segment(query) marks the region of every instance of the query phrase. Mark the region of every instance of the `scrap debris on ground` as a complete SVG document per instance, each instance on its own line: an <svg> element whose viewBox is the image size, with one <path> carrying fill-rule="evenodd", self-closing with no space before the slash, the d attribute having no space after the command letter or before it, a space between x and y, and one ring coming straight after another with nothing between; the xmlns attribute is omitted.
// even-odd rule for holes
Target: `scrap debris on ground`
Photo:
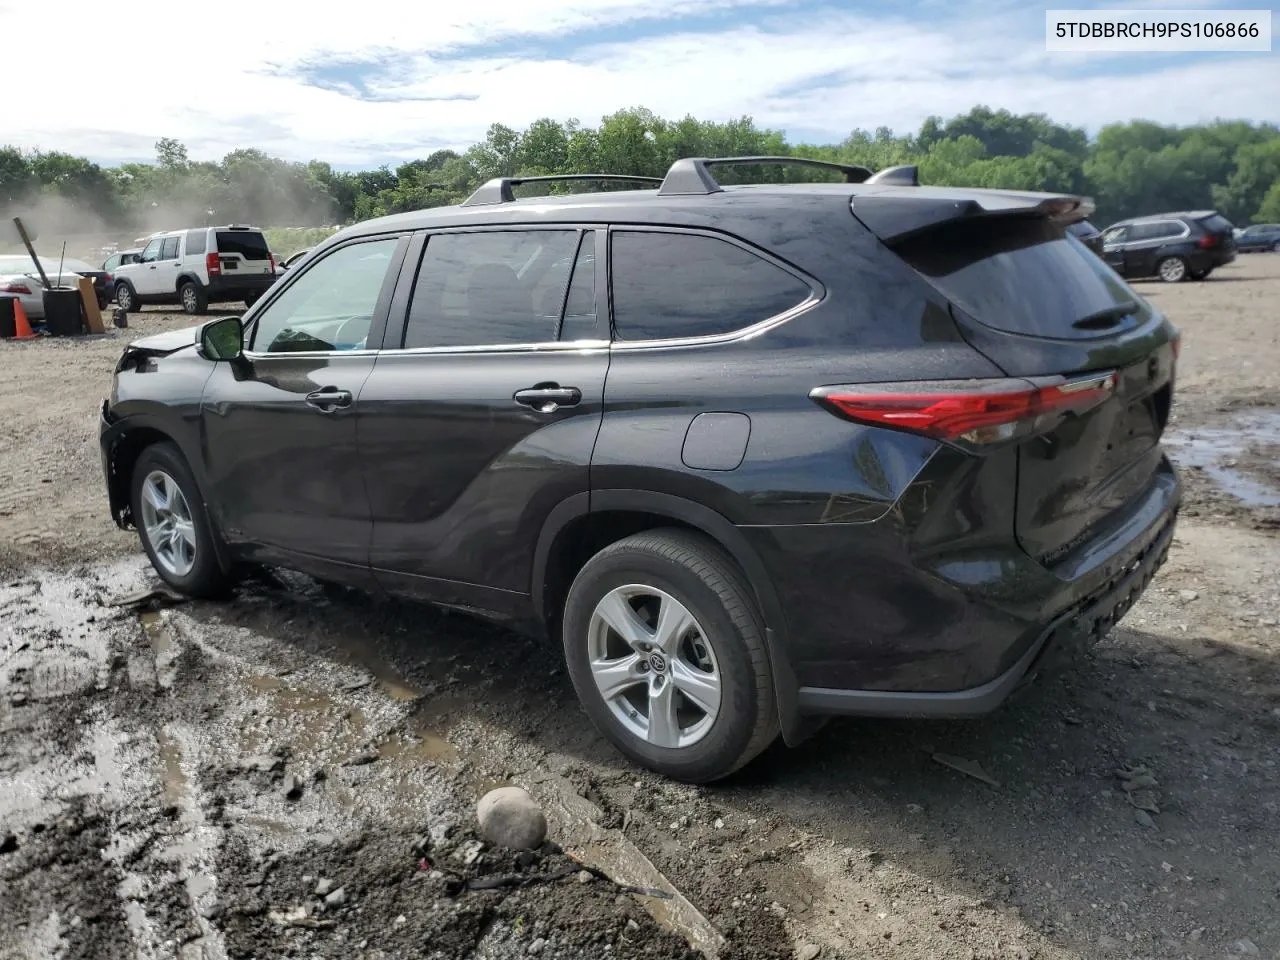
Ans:
<svg viewBox="0 0 1280 960"><path fill-rule="evenodd" d="M1203 283L1139 285L1185 334L1168 448L1182 462L1188 498L1167 566L1119 628L1076 669L1038 682L993 717L965 723L836 720L798 749L775 748L728 782L704 789L674 784L625 764L589 727L553 650L466 618L332 588L286 573L246 581L226 603L187 601L156 587L134 538L111 525L102 491L95 410L126 340L191 323L189 318L148 309L104 337L1 345L0 536L0 958L488 958L714 957L756 960L859 958L1152 958L1280 957L1280 517L1280 257L1247 257ZM494 791L507 800L496 822L476 804Z"/></svg>

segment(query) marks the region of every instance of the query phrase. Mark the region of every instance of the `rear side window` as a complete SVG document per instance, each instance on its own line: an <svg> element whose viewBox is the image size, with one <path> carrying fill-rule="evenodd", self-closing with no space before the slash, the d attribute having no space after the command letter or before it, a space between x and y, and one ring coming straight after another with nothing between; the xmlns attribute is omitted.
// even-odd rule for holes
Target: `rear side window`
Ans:
<svg viewBox="0 0 1280 960"><path fill-rule="evenodd" d="M1097 337L1098 327L1083 321L1110 315L1123 316L1125 307L1144 314L1148 309L1129 286L1082 243L1049 220L1012 219L957 222L911 237L895 246L895 252L957 306L983 324L999 330L1031 336L1065 339Z"/></svg>
<svg viewBox="0 0 1280 960"><path fill-rule="evenodd" d="M582 237L568 290L560 337L561 340L591 339L596 336L597 323L596 276L596 231L586 231Z"/></svg>
<svg viewBox="0 0 1280 960"><path fill-rule="evenodd" d="M1215 233L1231 233L1233 229L1233 224L1226 218L1218 214L1214 214L1201 220L1200 223L1205 230Z"/></svg>
<svg viewBox="0 0 1280 960"><path fill-rule="evenodd" d="M266 240L262 233L255 231L218 231L216 235L218 251L224 254L240 254L246 261L260 261L267 260L270 255Z"/></svg>
<svg viewBox="0 0 1280 960"><path fill-rule="evenodd" d="M185 253L189 256L205 254L207 246L207 232L203 230L194 230L188 232L186 236L186 249Z"/></svg>
<svg viewBox="0 0 1280 960"><path fill-rule="evenodd" d="M614 326L617 339L631 341L721 335L743 329L800 305L811 295L810 286L778 266L728 241L706 235L618 230L611 235L610 252Z"/></svg>
<svg viewBox="0 0 1280 960"><path fill-rule="evenodd" d="M179 253L180 237L175 236L164 239L160 255L160 260L169 260L178 259Z"/></svg>
<svg viewBox="0 0 1280 960"><path fill-rule="evenodd" d="M404 342L404 348L521 344L554 342L578 245L579 233L575 229L442 234L429 238L414 287Z"/></svg>

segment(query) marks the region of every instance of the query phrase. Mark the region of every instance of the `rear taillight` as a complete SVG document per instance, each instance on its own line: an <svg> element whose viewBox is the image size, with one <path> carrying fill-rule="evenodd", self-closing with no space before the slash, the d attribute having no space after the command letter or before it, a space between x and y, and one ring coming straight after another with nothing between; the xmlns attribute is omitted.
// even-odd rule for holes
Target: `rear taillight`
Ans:
<svg viewBox="0 0 1280 960"><path fill-rule="evenodd" d="M826 387L813 390L809 396L839 416L857 423L906 431L965 446L982 448L1018 440L1054 429L1066 416L1083 414L1113 394L1117 380L1113 372L1070 381L1041 382L1019 379L971 381L942 381Z"/></svg>
<svg viewBox="0 0 1280 960"><path fill-rule="evenodd" d="M220 258L218 253L213 252L206 255L206 270L210 278L220 277L222 272Z"/></svg>
<svg viewBox="0 0 1280 960"><path fill-rule="evenodd" d="M32 290L28 285L20 283L5 283L0 285L0 292L23 295L32 295Z"/></svg>
<svg viewBox="0 0 1280 960"><path fill-rule="evenodd" d="M1211 249L1218 245L1220 238L1215 234L1205 234L1198 240L1198 246L1203 249Z"/></svg>
<svg viewBox="0 0 1280 960"><path fill-rule="evenodd" d="M103 286L109 285L113 283L113 276L109 273L104 275L103 280Z"/></svg>
<svg viewBox="0 0 1280 960"><path fill-rule="evenodd" d="M269 252L268 257L270 268L270 272L275 274L276 268L276 263L274 259L274 255Z"/></svg>

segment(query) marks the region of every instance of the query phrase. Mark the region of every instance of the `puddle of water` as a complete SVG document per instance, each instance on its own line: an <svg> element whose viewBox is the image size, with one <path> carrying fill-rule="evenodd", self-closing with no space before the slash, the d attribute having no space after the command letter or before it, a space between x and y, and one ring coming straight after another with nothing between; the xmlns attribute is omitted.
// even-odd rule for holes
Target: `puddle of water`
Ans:
<svg viewBox="0 0 1280 960"><path fill-rule="evenodd" d="M439 735L427 730L415 731L416 741L397 738L386 741L378 745L377 750L380 757L384 759L401 759L411 762L424 760L433 762L450 761L457 759L457 751L448 741Z"/></svg>
<svg viewBox="0 0 1280 960"><path fill-rule="evenodd" d="M168 733L162 732L157 736L160 759L162 763L162 791L165 805L180 806L187 789L188 780L181 766L181 752L177 743Z"/></svg>
<svg viewBox="0 0 1280 960"><path fill-rule="evenodd" d="M1221 489L1250 506L1269 507L1280 506L1280 488L1248 474L1240 468L1240 461L1249 457L1248 451L1254 447L1280 446L1280 410L1255 410L1233 416L1230 427L1200 428L1172 431L1162 441L1170 448L1175 460L1180 466L1202 469Z"/></svg>

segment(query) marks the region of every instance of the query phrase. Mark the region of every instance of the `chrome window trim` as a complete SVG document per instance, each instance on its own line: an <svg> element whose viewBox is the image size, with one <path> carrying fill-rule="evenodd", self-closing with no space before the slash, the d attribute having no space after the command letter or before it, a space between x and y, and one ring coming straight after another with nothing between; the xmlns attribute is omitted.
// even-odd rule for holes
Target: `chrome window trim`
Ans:
<svg viewBox="0 0 1280 960"><path fill-rule="evenodd" d="M315 359L349 356L405 356L467 354L526 353L563 352L608 349L611 345L609 340L579 340L575 341L554 341L520 344L503 344L377 349L318 351L283 351L276 353L258 353L244 352L244 356L251 360L284 359L292 358Z"/></svg>
<svg viewBox="0 0 1280 960"><path fill-rule="evenodd" d="M748 326L728 333L686 337L629 341L625 340L612 340L612 349L626 351L660 348L706 346L749 340L785 323L810 310L825 299L825 289L821 296L815 294L811 289L809 298L783 312Z"/></svg>

